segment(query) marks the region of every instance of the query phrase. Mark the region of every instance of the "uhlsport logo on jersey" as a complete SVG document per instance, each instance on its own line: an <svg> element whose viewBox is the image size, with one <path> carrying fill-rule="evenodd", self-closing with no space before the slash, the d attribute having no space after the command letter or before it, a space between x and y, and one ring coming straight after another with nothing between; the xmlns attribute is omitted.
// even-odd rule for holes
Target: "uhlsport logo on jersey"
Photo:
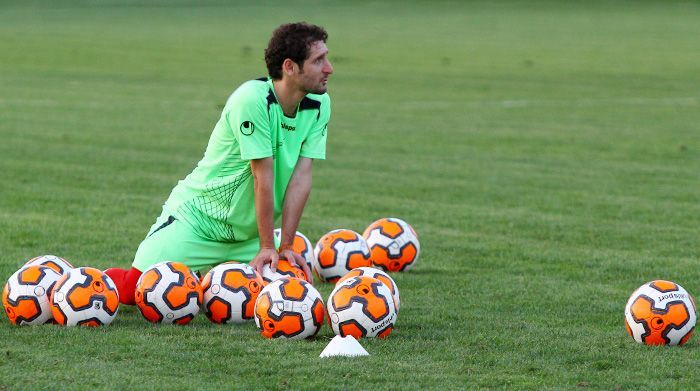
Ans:
<svg viewBox="0 0 700 391"><path fill-rule="evenodd" d="M253 122L249 121L244 121L240 126L240 132L244 135L249 136L247 135L252 135L255 129L255 126Z"/></svg>

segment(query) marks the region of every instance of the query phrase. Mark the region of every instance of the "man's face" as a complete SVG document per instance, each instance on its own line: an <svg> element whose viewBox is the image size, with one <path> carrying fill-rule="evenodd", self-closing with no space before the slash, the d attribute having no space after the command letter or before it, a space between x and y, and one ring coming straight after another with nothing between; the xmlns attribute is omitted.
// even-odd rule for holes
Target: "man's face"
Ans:
<svg viewBox="0 0 700 391"><path fill-rule="evenodd" d="M298 75L301 86L307 93L322 94L326 92L329 75L333 73L333 68L327 56L328 49L323 41L314 41L309 47L309 57L304 61L303 66Z"/></svg>

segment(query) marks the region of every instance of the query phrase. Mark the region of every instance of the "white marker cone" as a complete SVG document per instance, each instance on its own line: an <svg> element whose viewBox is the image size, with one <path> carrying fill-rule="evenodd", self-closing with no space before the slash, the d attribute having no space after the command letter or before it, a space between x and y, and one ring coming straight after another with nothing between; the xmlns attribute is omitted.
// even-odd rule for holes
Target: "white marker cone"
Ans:
<svg viewBox="0 0 700 391"><path fill-rule="evenodd" d="M340 335L336 335L321 353L319 357L324 358L324 357L341 356L351 357L354 356L368 356L369 354L354 337L350 336L342 337Z"/></svg>

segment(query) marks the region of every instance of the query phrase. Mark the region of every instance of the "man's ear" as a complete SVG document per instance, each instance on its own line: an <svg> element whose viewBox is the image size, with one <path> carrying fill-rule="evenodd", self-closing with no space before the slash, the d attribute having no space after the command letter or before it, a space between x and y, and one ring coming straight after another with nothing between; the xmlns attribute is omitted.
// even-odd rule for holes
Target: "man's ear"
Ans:
<svg viewBox="0 0 700 391"><path fill-rule="evenodd" d="M283 73L288 75L289 76L293 75L296 70L298 70L298 66L295 62L288 58L283 61L282 67L282 71Z"/></svg>

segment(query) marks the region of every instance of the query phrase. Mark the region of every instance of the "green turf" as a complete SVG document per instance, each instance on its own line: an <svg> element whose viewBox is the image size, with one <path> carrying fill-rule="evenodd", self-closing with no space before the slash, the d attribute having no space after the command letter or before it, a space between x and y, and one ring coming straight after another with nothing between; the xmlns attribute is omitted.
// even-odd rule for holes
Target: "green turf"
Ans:
<svg viewBox="0 0 700 391"><path fill-rule="evenodd" d="M123 307L112 325L98 330L52 326L16 328L0 320L0 389L65 388L419 389L496 388L688 389L698 386L699 338L680 348L650 348L635 344L623 328L623 309L628 295L643 282L658 278L674 280L699 295L700 180L700 3L688 1L592 2L325 2L237 4L162 1L146 6L137 1L1 2L0 12L0 280L5 281L27 258L47 253L62 255L77 265L126 267L173 185L198 162L225 99L239 83L265 74L262 52L273 28L284 21L306 20L324 25L330 33L329 46L336 73L329 83L334 106L326 161L314 166L314 188L300 229L314 241L331 228L347 227L360 231L378 217L395 216L408 220L420 234L423 253L414 271L394 276L401 290L402 307L394 333L386 340L362 340L370 358L321 360L317 357L332 335L326 326L316 340L293 342L263 340L252 325L219 327L200 316L188 327L156 327L145 322L134 308ZM331 286L319 285L325 297Z"/></svg>

